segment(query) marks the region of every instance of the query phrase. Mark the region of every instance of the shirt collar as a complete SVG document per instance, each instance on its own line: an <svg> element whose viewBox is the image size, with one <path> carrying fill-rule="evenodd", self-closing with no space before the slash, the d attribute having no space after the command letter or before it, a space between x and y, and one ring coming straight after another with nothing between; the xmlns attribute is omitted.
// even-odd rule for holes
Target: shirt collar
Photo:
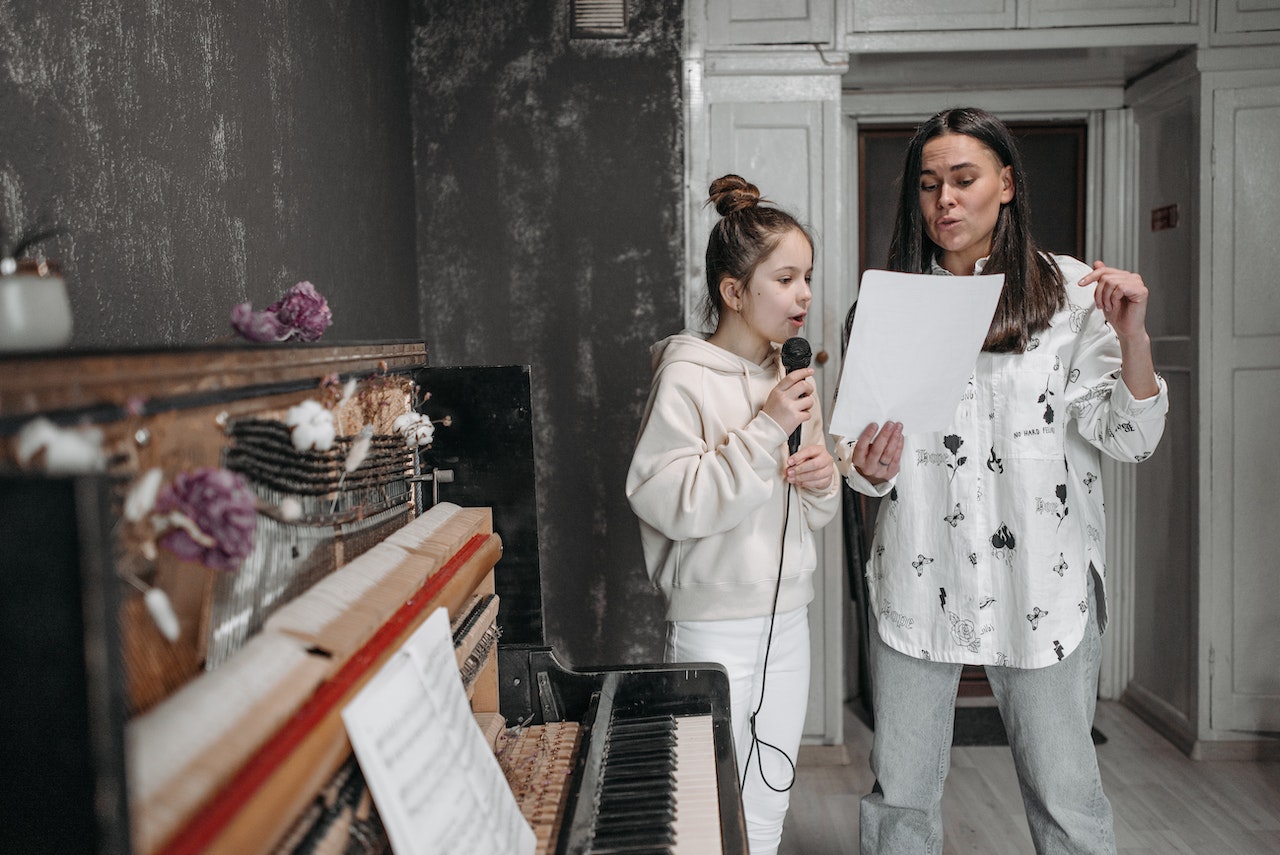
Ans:
<svg viewBox="0 0 1280 855"><path fill-rule="evenodd" d="M930 273L934 275L955 275L940 265L937 255L931 259ZM975 263L974 275L980 275L989 259L989 256L984 256Z"/></svg>

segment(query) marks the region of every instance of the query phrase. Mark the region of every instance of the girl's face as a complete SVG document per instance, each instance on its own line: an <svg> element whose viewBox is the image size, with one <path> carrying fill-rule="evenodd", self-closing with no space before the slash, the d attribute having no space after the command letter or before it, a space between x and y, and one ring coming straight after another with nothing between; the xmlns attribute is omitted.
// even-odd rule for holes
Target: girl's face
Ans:
<svg viewBox="0 0 1280 855"><path fill-rule="evenodd" d="M950 133L930 139L923 147L919 191L919 202L927 234L943 252L940 262L944 268L957 275L972 275L976 261L989 254L1001 205L1013 200L1014 190L1012 166L1002 166L994 152L975 138L962 134Z"/></svg>
<svg viewBox="0 0 1280 855"><path fill-rule="evenodd" d="M791 229L784 235L775 249L757 266L740 297L740 313L748 328L767 343L783 341L798 334L803 326L812 300L811 284L813 264L813 252L808 240L800 230Z"/></svg>

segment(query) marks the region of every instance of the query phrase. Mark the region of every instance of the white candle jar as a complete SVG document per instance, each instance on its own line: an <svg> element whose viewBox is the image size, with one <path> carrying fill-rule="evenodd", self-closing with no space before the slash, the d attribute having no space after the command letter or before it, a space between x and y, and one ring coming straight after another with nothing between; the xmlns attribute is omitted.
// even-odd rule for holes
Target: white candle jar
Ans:
<svg viewBox="0 0 1280 855"><path fill-rule="evenodd" d="M55 264L43 261L3 259L0 268L0 351L28 351L58 348L69 343L72 333L72 315L64 279Z"/></svg>

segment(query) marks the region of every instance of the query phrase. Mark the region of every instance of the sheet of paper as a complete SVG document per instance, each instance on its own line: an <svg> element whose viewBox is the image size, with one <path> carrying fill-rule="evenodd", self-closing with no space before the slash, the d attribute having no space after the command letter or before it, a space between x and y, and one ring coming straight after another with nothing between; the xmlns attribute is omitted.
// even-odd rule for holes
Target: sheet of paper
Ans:
<svg viewBox="0 0 1280 855"><path fill-rule="evenodd" d="M1005 277L1001 274L961 277L866 270L861 280L855 315L829 428L831 433L848 438L857 437L870 423L901 422L906 435L941 430L950 424L991 323Z"/></svg>
<svg viewBox="0 0 1280 855"><path fill-rule="evenodd" d="M521 814L497 761L473 717L458 671L446 610L438 608L342 711L345 727L396 855L424 855L442 852L481 855L497 852L523 854L536 852L535 834Z"/></svg>

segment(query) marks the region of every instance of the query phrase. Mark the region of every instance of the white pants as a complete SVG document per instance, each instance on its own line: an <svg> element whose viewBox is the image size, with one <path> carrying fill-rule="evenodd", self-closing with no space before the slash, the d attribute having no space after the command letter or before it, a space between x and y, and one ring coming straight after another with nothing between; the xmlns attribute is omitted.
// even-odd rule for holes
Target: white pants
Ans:
<svg viewBox="0 0 1280 855"><path fill-rule="evenodd" d="M745 819L751 855L773 855L777 851L788 806L796 756L802 735L807 708L810 672L810 649L807 607L777 614L769 642L769 616L717 621L676 621L669 624L665 657L667 662L715 662L724 666L729 676L732 719ZM751 718L759 706L753 739ZM764 661L768 644L767 670Z"/></svg>

